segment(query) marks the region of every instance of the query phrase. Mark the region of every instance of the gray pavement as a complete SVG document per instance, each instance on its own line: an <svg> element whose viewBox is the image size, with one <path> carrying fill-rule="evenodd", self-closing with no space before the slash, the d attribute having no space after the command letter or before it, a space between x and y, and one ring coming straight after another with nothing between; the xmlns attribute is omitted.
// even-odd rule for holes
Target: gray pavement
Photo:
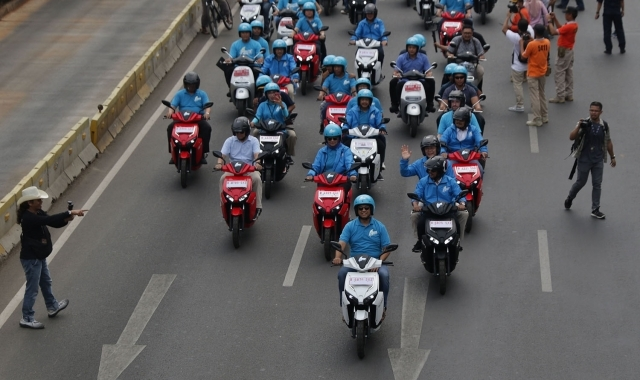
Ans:
<svg viewBox="0 0 640 380"><path fill-rule="evenodd" d="M387 349L401 347L402 307L405 278L428 278L425 310L418 348L431 351L418 379L559 379L634 378L640 369L632 353L639 351L637 311L639 305L637 268L637 196L633 190L639 174L634 146L640 136L631 113L638 98L621 89L637 77L632 67L635 52L605 57L600 46L601 24L582 12L576 52L576 101L562 105L550 105L550 123L536 130L540 153L532 153L527 115L507 112L514 99L508 78L510 45L499 31L505 10L498 6L486 25L477 27L492 45L486 65L485 90L489 97L485 105L490 156L486 172L484 198L445 296L440 296L434 283L410 249L415 241L410 230L406 192L414 189L415 179L400 178L397 166L400 145L409 143L418 159L419 144L395 118L389 125L386 180L373 187L377 217L387 225L392 240L401 246L392 256L389 314L382 327L368 342L365 360L357 359L354 342L339 317L336 271L323 260L320 241L312 228L293 286L282 287L302 226L311 224L312 187L301 181L305 173L299 163L312 160L319 146L317 102L314 95L297 96L298 155L295 166L264 203L264 214L243 236L241 249L234 249L219 210L218 177L207 168L191 175L188 189L181 189L177 172L167 164L165 121L151 118L161 98L166 97L209 38L200 35L121 135L65 196L82 206L148 120L153 120L152 128L79 225L51 265L56 296L71 299L70 307L53 320L45 319L41 298L36 305L36 316L46 324L44 332L19 329L19 307L0 330L0 378L97 378L103 345L116 344L154 273L177 275L135 344L146 346L121 375L119 379L209 379L394 378ZM602 204L607 220L590 218L590 188L585 186L569 212L562 205L571 183L567 178L570 167L568 134L577 118L586 116L589 102L597 98L605 104L603 117L610 123L619 167L605 169ZM196 67L205 89L215 102L212 147L220 148L236 112L225 96L223 74L212 64L220 57L219 48L236 40L236 33L224 32ZM421 30L417 14L402 3L385 1L379 3L380 13L392 33L387 62L403 47L405 38ZM351 65L354 50L346 45L348 21L338 14L322 19L329 27L328 51L347 56ZM16 293L22 283L21 269L15 256L0 269L0 311ZM542 292L538 231L547 231L552 292ZM390 102L385 82L375 92L385 106ZM432 117L419 130L420 135L436 131ZM39 366L24 366L25 357L37 358ZM626 19L638 16L638 9L629 6ZM548 81L547 94L552 97L552 82Z"/></svg>

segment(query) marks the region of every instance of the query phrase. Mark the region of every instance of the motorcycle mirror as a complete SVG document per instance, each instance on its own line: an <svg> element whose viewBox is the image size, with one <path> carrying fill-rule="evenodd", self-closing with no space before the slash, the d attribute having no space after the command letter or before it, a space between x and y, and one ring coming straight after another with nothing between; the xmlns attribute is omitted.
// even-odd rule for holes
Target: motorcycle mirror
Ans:
<svg viewBox="0 0 640 380"><path fill-rule="evenodd" d="M284 24L285 28L292 30L294 29L294 26L289 24L285 24L285 26Z"/></svg>
<svg viewBox="0 0 640 380"><path fill-rule="evenodd" d="M417 194L413 193L407 193L407 196L411 199L418 202L422 202L422 200Z"/></svg>
<svg viewBox="0 0 640 380"><path fill-rule="evenodd" d="M438 66L437 62L433 62L432 66L431 64L432 69L434 69L438 67Z"/></svg>
<svg viewBox="0 0 640 380"><path fill-rule="evenodd" d="M255 115L255 111L253 109L249 108L248 108L246 110L245 108L245 113L246 117L254 117Z"/></svg>
<svg viewBox="0 0 640 380"><path fill-rule="evenodd" d="M222 47L221 50L222 53L228 53L228 51L226 47Z"/></svg>
<svg viewBox="0 0 640 380"><path fill-rule="evenodd" d="M292 113L289 115L289 119L293 120L294 119L298 116L298 113Z"/></svg>
<svg viewBox="0 0 640 380"><path fill-rule="evenodd" d="M442 97L438 94L437 93L434 97L435 100L439 102L442 101Z"/></svg>
<svg viewBox="0 0 640 380"><path fill-rule="evenodd" d="M393 243L388 245L384 248L384 252L391 252L397 250L398 246L398 244L393 244Z"/></svg>
<svg viewBox="0 0 640 380"><path fill-rule="evenodd" d="M482 140L481 141L479 147L483 147L487 145L488 145L488 139L484 139Z"/></svg>
<svg viewBox="0 0 640 380"><path fill-rule="evenodd" d="M434 5L435 8L443 10L444 9L444 5L439 3L435 4Z"/></svg>
<svg viewBox="0 0 640 380"><path fill-rule="evenodd" d="M163 100L161 101L164 106L165 104L165 106L173 109L173 108L170 102L166 100Z"/></svg>
<svg viewBox="0 0 640 380"><path fill-rule="evenodd" d="M302 165L302 167L306 169L311 170L313 169L312 164L308 162L303 162Z"/></svg>
<svg viewBox="0 0 640 380"><path fill-rule="evenodd" d="M322 91L322 87L319 85L314 85L313 88L318 91Z"/></svg>
<svg viewBox="0 0 640 380"><path fill-rule="evenodd" d="M224 159L222 153L219 151L213 151L211 152L213 156L221 159Z"/></svg>
<svg viewBox="0 0 640 380"><path fill-rule="evenodd" d="M454 48L457 47L457 43L456 43L452 41L452 42L449 43L449 46L454 47Z"/></svg>
<svg viewBox="0 0 640 380"><path fill-rule="evenodd" d="M300 69L300 67L296 67L291 70L291 74L297 73Z"/></svg>
<svg viewBox="0 0 640 380"><path fill-rule="evenodd" d="M448 145L445 143L447 142L441 141L440 142L441 147L446 148L448 148Z"/></svg>
<svg viewBox="0 0 640 380"><path fill-rule="evenodd" d="M483 48L485 52L485 53L489 50L491 46L489 44L485 44L483 47Z"/></svg>
<svg viewBox="0 0 640 380"><path fill-rule="evenodd" d="M266 51L266 49L265 48L261 48L260 50L260 54L264 54Z"/></svg>
<svg viewBox="0 0 640 380"><path fill-rule="evenodd" d="M347 123L347 119L344 117L338 117L338 120L341 122L346 124Z"/></svg>
<svg viewBox="0 0 640 380"><path fill-rule="evenodd" d="M360 162L355 162L350 166L349 171L357 169L361 167L362 165L362 163Z"/></svg>
<svg viewBox="0 0 640 380"><path fill-rule="evenodd" d="M475 79L475 77L470 75L468 75L467 78L467 82L473 82Z"/></svg>
<svg viewBox="0 0 640 380"><path fill-rule="evenodd" d="M396 67L396 63L395 61L391 61L390 63L390 67L391 67L395 69Z"/></svg>
<svg viewBox="0 0 640 380"><path fill-rule="evenodd" d="M213 106L214 103L212 102L208 102L203 105L203 109L209 108Z"/></svg>
<svg viewBox="0 0 640 380"><path fill-rule="evenodd" d="M382 121L382 123L386 124L390 122L390 118L383 118Z"/></svg>
<svg viewBox="0 0 640 380"><path fill-rule="evenodd" d="M466 196L469 192L469 190L465 190L467 189L463 190L462 190L458 196L457 198L456 196L456 201L461 199L465 197L466 197Z"/></svg>
<svg viewBox="0 0 640 380"><path fill-rule="evenodd" d="M479 96L479 100L483 101L486 100L486 96L487 95L483 94Z"/></svg>
<svg viewBox="0 0 640 380"><path fill-rule="evenodd" d="M383 37L389 36L391 33L390 31L386 31L383 33Z"/></svg>
<svg viewBox="0 0 640 380"><path fill-rule="evenodd" d="M347 32L350 36L354 36L355 34L356 33L352 30L348 30Z"/></svg>
<svg viewBox="0 0 640 380"><path fill-rule="evenodd" d="M344 254L344 253L341 246L339 242L333 241L331 241L331 245L335 250Z"/></svg>
<svg viewBox="0 0 640 380"><path fill-rule="evenodd" d="M320 28L320 31L325 31L329 29L329 26L324 26Z"/></svg>

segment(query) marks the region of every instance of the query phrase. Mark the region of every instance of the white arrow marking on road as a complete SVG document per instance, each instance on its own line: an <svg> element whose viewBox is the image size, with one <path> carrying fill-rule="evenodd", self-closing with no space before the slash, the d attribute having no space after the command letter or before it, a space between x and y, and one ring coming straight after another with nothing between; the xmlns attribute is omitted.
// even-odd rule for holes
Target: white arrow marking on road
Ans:
<svg viewBox="0 0 640 380"><path fill-rule="evenodd" d="M405 278L405 282L403 300L401 336L401 348L397 349L392 348L388 349L388 354L390 359L395 380L416 380L419 376L422 369L427 360L430 350L418 349L426 304L426 296L428 289L428 277L412 278Z"/></svg>
<svg viewBox="0 0 640 380"><path fill-rule="evenodd" d="M549 251L548 247L547 232L546 230L538 230L539 255L540 261L542 292L552 292L552 288L550 266Z"/></svg>
<svg viewBox="0 0 640 380"><path fill-rule="evenodd" d="M312 227L308 225L304 225L301 230L301 232L298 240L287 272L283 284L283 286L289 287L293 286L294 281L300 264L301 260L308 238L311 228Z"/></svg>
<svg viewBox="0 0 640 380"><path fill-rule="evenodd" d="M135 345L147 324L177 275L171 274L160 275L155 273L151 279L137 305L118 341L115 345L103 345L98 376L98 380L106 380L117 379L120 375L145 347L144 345Z"/></svg>

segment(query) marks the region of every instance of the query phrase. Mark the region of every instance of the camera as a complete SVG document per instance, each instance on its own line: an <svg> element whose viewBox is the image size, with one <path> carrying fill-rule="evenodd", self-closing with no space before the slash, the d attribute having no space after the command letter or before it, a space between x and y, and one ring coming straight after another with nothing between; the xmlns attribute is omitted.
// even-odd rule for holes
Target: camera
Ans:
<svg viewBox="0 0 640 380"><path fill-rule="evenodd" d="M579 124L581 129L586 129L590 127L590 123L589 119L580 119L580 123Z"/></svg>
<svg viewBox="0 0 640 380"><path fill-rule="evenodd" d="M518 13L518 8L515 2L510 2L508 5L509 11L514 14Z"/></svg>
<svg viewBox="0 0 640 380"><path fill-rule="evenodd" d="M527 32L525 32L521 34L521 38L526 41L530 40L531 39L531 35Z"/></svg>

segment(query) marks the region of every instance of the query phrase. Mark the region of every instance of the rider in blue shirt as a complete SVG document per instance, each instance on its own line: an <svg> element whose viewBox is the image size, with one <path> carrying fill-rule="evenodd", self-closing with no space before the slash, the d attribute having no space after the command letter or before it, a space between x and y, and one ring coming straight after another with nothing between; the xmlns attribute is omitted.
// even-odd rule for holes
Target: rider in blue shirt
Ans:
<svg viewBox="0 0 640 380"><path fill-rule="evenodd" d="M261 128L260 122L272 119L276 120L282 124L282 134L285 136L287 148L287 154L286 158L290 164L293 164L293 160L289 157L295 155L295 144L297 140L297 137L293 129L288 129L285 127L286 121L289 116L288 108L282 99L279 86L274 83L265 84L264 93L268 100L260 103L253 119L250 124L252 128L257 128L253 131L256 131ZM252 135L260 134L252 132Z"/></svg>
<svg viewBox="0 0 640 380"><path fill-rule="evenodd" d="M294 33L303 33L308 32L319 36L320 58L322 61L326 55L325 34L321 29L323 25L318 15L317 14L315 2L308 1L302 6L303 16L298 21L294 29Z"/></svg>
<svg viewBox="0 0 640 380"><path fill-rule="evenodd" d="M250 25L252 29L252 38L253 40L258 42L261 46L261 48L264 48L266 53L267 52L269 51L269 42L262 37L263 33L264 25L262 21L259 20L255 20L250 23Z"/></svg>
<svg viewBox="0 0 640 380"><path fill-rule="evenodd" d="M286 53L286 42L280 39L273 41L272 48L273 52L274 53L266 57L262 66L262 73L269 76L277 74L290 78L293 83L299 82L299 73L292 73L292 70L296 69L297 65L292 55ZM292 83L286 86L291 97L293 95L294 91Z"/></svg>
<svg viewBox="0 0 640 380"><path fill-rule="evenodd" d="M355 181L357 172L349 169L354 162L349 148L341 143L342 129L335 124L329 123L323 133L325 141L325 146L318 151L314 161L312 167L307 174L307 180L311 180L312 176L324 173L330 171L342 174L349 175L351 181Z"/></svg>
<svg viewBox="0 0 640 380"><path fill-rule="evenodd" d="M383 46L387 45L388 38L382 35L385 33L385 26L383 21L377 17L378 11L375 4L371 3L364 6L365 19L359 22L353 36L351 35L350 44L355 44L356 40L368 38L381 41L381 46L377 47L378 53L378 59L382 64L384 61L384 51Z"/></svg>
<svg viewBox="0 0 640 380"><path fill-rule="evenodd" d="M223 60L224 63L219 62L219 66L224 72L227 85L230 86L230 82L234 67L232 60L243 55L251 58L255 58L255 63L259 65L263 63L263 56L261 52L261 45L256 41L251 38L252 30L250 24L246 23L241 23L238 28L238 32L240 39L236 40L231 46L229 52L230 56ZM257 78L259 73L254 70L254 77ZM231 93L227 93L228 98Z"/></svg>
<svg viewBox="0 0 640 380"><path fill-rule="evenodd" d="M371 90L371 81L367 78L360 78L356 80L356 91L359 91L363 89ZM348 113L349 110L354 107L357 107L357 97L352 97L347 104L346 112ZM373 106L377 107L382 113L383 109L380 102L378 98L374 96L373 99Z"/></svg>
<svg viewBox="0 0 640 380"><path fill-rule="evenodd" d="M334 58L333 63L333 73L328 76L324 81L322 85L322 89L319 93L317 99L322 101L320 108L320 133L322 133L324 128L324 120L326 117L326 110L328 105L324 98L327 95L334 94L338 92L349 94L353 97L356 95L355 88L355 79L352 78L347 71L347 60L343 57L339 56Z"/></svg>
<svg viewBox="0 0 640 380"><path fill-rule="evenodd" d="M449 92L448 102L450 110L440 115L436 121L438 125L438 136L441 136L447 128L453 126L453 115L456 110L460 107L465 105L465 96L463 92L456 90ZM475 115L472 112L471 115L470 124L480 128L477 120Z"/></svg>
<svg viewBox="0 0 640 380"><path fill-rule="evenodd" d="M393 78L390 82L389 89L391 100L391 106L390 110L393 114L399 112L400 97L404 84L407 80L402 78L401 72L405 72L415 70L426 75L426 78L419 80L423 83L427 99L427 110L430 112L435 112L433 105L433 101L435 93L435 82L432 72L428 71L431 66L428 57L424 54L419 54L418 51L422 42L417 38L413 36L406 40L406 52L400 55L396 61L396 66L398 68L394 71Z"/></svg>
<svg viewBox="0 0 640 380"><path fill-rule="evenodd" d="M461 107L453 113L454 127L450 127L446 129L441 138L441 142L446 143L446 149L443 145L441 152L446 158L448 152L454 152L465 149L473 149L480 146L483 137L479 128L470 124L470 109L466 107ZM482 160L486 159L488 155L488 150L486 145L478 149L482 156ZM483 167L479 161L473 159L472 163L476 163L479 167L483 174ZM456 163L455 161L449 161L452 165Z"/></svg>

